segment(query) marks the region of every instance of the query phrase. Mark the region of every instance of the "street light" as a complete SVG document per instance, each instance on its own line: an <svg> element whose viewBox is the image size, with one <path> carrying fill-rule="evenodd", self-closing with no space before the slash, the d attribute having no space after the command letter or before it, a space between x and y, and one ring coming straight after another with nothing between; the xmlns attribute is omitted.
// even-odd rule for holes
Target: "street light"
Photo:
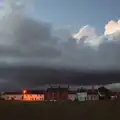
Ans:
<svg viewBox="0 0 120 120"><path fill-rule="evenodd" d="M28 92L25 90L23 90L23 94L26 94Z"/></svg>

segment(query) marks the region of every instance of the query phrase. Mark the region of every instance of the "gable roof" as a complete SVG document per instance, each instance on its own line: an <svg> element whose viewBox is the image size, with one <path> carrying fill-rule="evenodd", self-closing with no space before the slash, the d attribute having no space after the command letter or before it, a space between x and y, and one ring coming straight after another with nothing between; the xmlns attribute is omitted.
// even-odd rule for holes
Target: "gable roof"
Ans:
<svg viewBox="0 0 120 120"><path fill-rule="evenodd" d="M28 92L25 94L44 94L44 91L42 90L25 90ZM16 91L12 92L4 92L3 95L20 95L21 94L22 96L23 92L21 91Z"/></svg>
<svg viewBox="0 0 120 120"><path fill-rule="evenodd" d="M45 91L43 90L26 90L27 92L27 94L44 94Z"/></svg>
<svg viewBox="0 0 120 120"><path fill-rule="evenodd" d="M78 91L76 92L87 92L87 89L81 88L76 90Z"/></svg>
<svg viewBox="0 0 120 120"><path fill-rule="evenodd" d="M76 94L78 92L74 91L70 91L69 89L68 94Z"/></svg>
<svg viewBox="0 0 120 120"><path fill-rule="evenodd" d="M4 92L3 95L22 95L22 92L16 91L18 92Z"/></svg>
<svg viewBox="0 0 120 120"><path fill-rule="evenodd" d="M87 92L88 95L97 95L98 94L98 90L96 89L88 89Z"/></svg>

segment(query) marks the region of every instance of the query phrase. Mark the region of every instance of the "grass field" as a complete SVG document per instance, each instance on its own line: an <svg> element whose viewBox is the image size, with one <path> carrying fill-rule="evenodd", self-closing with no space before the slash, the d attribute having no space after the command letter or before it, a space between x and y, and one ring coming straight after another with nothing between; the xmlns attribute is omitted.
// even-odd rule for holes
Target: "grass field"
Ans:
<svg viewBox="0 0 120 120"><path fill-rule="evenodd" d="M6 101L0 101L0 120L119 120L120 118L120 101L116 100L117 101L89 101L78 103L49 103L31 102L24 102Z"/></svg>

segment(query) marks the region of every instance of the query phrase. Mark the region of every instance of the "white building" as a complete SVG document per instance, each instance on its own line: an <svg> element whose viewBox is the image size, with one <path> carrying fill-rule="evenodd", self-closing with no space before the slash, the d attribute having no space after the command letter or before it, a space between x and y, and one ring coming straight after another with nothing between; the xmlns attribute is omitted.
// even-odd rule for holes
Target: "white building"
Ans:
<svg viewBox="0 0 120 120"><path fill-rule="evenodd" d="M68 100L75 101L75 100L77 96L76 95L76 91L69 91L68 94Z"/></svg>
<svg viewBox="0 0 120 120"><path fill-rule="evenodd" d="M96 89L89 89L91 90L87 90L87 100L99 100L98 90Z"/></svg>
<svg viewBox="0 0 120 120"><path fill-rule="evenodd" d="M3 93L1 97L5 100L23 100L23 94L20 92L6 92L4 93Z"/></svg>
<svg viewBox="0 0 120 120"><path fill-rule="evenodd" d="M44 92L40 91L31 91L33 90L29 91L25 90L21 92L6 92L2 94L2 99L7 100L17 100L30 101L44 101Z"/></svg>
<svg viewBox="0 0 120 120"><path fill-rule="evenodd" d="M79 101L83 101L87 100L87 91L83 89L79 89L78 91L77 89L77 100Z"/></svg>

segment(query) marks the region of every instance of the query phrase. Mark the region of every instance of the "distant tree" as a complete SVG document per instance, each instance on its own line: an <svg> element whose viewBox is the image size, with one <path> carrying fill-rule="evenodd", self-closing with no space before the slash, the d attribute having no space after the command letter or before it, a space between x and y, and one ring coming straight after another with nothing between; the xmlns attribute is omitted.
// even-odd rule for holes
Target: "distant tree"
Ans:
<svg viewBox="0 0 120 120"><path fill-rule="evenodd" d="M101 95L102 96L98 96L102 99L110 99L110 97L112 93L112 91L108 89L103 86L99 88L98 87L98 91Z"/></svg>

